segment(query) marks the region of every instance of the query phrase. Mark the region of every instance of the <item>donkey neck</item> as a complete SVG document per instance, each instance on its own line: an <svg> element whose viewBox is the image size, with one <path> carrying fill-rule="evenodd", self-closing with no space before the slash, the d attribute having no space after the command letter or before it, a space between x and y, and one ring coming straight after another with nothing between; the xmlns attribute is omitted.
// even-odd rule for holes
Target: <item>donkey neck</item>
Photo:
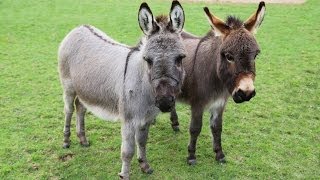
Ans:
<svg viewBox="0 0 320 180"><path fill-rule="evenodd" d="M124 73L124 82L127 74L127 73L129 61L132 57L133 54L137 52L140 52L143 47L143 39L141 39L137 45L133 47L131 47L129 52L126 58L125 68Z"/></svg>
<svg viewBox="0 0 320 180"><path fill-rule="evenodd" d="M195 64L193 72L194 74L193 81L197 81L198 91L198 96L201 97L203 105L209 104L216 99L220 97L225 97L226 89L224 84L219 77L218 70L219 65L220 61L220 49L222 42L221 37L216 37L212 31L209 32L200 40L194 61Z"/></svg>
<svg viewBox="0 0 320 180"><path fill-rule="evenodd" d="M148 75L148 67L146 62L143 58L143 54L145 50L146 42L147 41L146 37L142 37L138 44L135 46L130 48L130 50L128 54L127 54L125 66L124 71L123 83L124 83L126 87L126 83L134 84L133 81L137 84L142 84L140 83L147 84L143 87L149 87Z"/></svg>
<svg viewBox="0 0 320 180"><path fill-rule="evenodd" d="M219 59L219 54L220 46L222 41L219 37L215 37L212 31L210 31L205 36L201 38L187 34L183 34L182 39L183 37L187 52L187 58L184 62L184 67L186 72L186 76L182 90L182 94L180 96L180 100L191 103L199 103L205 106L207 104L211 102L215 98L219 97L223 95L225 89L223 84L221 80L219 79L217 70Z"/></svg>
<svg viewBox="0 0 320 180"><path fill-rule="evenodd" d="M198 52L196 52L195 62L193 63L205 66L200 69L207 70L205 71L207 74L209 82L210 81L214 81L213 83L215 84L220 83L222 84L218 74L218 68L220 60L220 54L219 54L222 41L221 37L216 37L212 31L210 30L207 34L207 35L202 38L199 43L198 47ZM203 63L199 63L199 61L205 62Z"/></svg>

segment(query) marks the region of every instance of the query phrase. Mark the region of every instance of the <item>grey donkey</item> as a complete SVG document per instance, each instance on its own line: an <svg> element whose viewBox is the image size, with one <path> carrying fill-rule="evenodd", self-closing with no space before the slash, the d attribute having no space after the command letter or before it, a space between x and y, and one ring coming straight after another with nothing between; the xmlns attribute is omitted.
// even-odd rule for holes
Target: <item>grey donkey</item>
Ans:
<svg viewBox="0 0 320 180"><path fill-rule="evenodd" d="M60 77L63 88L65 117L64 136L63 148L68 148L70 144L70 126L75 104L76 114L76 129L81 145L85 146L89 145L85 135L85 128L84 117L87 109L97 116L104 119L120 119L122 140L121 150L122 168L119 174L120 178L128 179L130 172L130 164L137 145L138 160L141 170L146 173L153 173L146 156L146 144L148 136L149 127L159 112L170 112L175 105L175 99L181 88L184 77L184 70L182 66L182 60L186 54L180 33L182 31L185 19L183 9L178 1L173 1L168 19L163 16L154 18L150 9L146 3L141 4L138 15L138 21L141 29L145 35L136 47L131 47L118 43L96 28L89 25L83 25L72 30L64 39L61 44L58 52Z"/></svg>

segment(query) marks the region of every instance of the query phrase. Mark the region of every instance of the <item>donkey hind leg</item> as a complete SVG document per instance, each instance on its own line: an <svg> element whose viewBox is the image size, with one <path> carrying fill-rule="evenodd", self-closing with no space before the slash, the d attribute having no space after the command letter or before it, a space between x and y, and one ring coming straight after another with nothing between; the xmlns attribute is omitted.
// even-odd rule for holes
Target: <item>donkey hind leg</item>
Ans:
<svg viewBox="0 0 320 180"><path fill-rule="evenodd" d="M200 134L202 126L202 122L203 110L202 106L201 108L193 106L191 108L192 112L192 116L190 126L189 132L190 134L190 141L188 147L188 151L189 155L188 156L187 161L189 165L195 165L196 163L196 146L198 135Z"/></svg>
<svg viewBox="0 0 320 180"><path fill-rule="evenodd" d="M137 149L137 155L139 164L141 169L144 173L150 174L154 171L153 170L148 163L146 155L146 145L148 137L149 127L151 125L147 124L142 127L140 127L136 128L135 141L136 139Z"/></svg>
<svg viewBox="0 0 320 180"><path fill-rule="evenodd" d="M119 172L120 179L129 179L130 169L131 161L133 157L135 149L135 129L131 119L130 121L126 121L122 122L121 129L122 141L121 148L121 152L122 166L120 174Z"/></svg>
<svg viewBox="0 0 320 180"><path fill-rule="evenodd" d="M64 134L64 139L63 148L69 148L70 146L70 136L71 134L70 129L72 116L74 109L74 104L75 96L76 96L75 92L71 91L65 91L64 94L64 105L65 117Z"/></svg>
<svg viewBox="0 0 320 180"><path fill-rule="evenodd" d="M210 128L212 133L213 139L213 147L214 151L216 154L216 160L221 163L225 163L225 156L222 150L221 142L222 124L222 118L224 107L220 107L215 109L210 110L211 114L210 119Z"/></svg>
<svg viewBox="0 0 320 180"><path fill-rule="evenodd" d="M79 98L76 98L75 102L76 108L76 115L77 113L76 121L76 125L77 135L80 141L81 146L86 147L90 146L89 145L89 144L86 137L85 132L85 121L84 116L85 118L86 109L82 103L80 102Z"/></svg>
<svg viewBox="0 0 320 180"><path fill-rule="evenodd" d="M174 107L170 114L171 125L174 131L178 131L180 130L179 127L178 117L176 111L175 107Z"/></svg>

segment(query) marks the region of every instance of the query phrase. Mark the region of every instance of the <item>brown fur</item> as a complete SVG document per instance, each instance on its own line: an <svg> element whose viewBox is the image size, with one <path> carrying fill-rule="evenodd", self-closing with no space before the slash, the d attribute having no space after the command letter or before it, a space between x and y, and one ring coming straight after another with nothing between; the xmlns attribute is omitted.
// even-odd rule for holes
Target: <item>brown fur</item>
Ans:
<svg viewBox="0 0 320 180"><path fill-rule="evenodd" d="M159 23L166 23L167 25L168 21L168 16L163 14L161 15L156 16L156 22Z"/></svg>
<svg viewBox="0 0 320 180"><path fill-rule="evenodd" d="M191 120L189 132L191 137L188 148L189 155L188 158L188 163L193 165L196 161L196 146L197 138L201 131L202 125L202 118L204 110L208 107L211 114L210 121L210 126L213 137L213 148L216 153L216 160L220 161L224 161L224 155L221 144L222 120L222 115L228 98L232 95L235 102L249 101L255 94L252 83L255 77L255 57L260 52L259 47L252 33L252 29L248 30L242 21L230 15L225 22L214 16L210 13L208 7L204 9L213 28L213 31L209 31L204 37L200 38L184 32L180 35L183 37L187 52L187 56L183 61L183 66L186 72L186 76L179 99L184 102L191 105ZM172 127L177 131L179 123L176 112L173 110L171 114ZM239 84L241 79L250 77L253 80L247 84L242 84L246 89L241 89ZM263 14L256 14L255 16L263 19ZM258 22L256 17L254 24L257 27ZM223 33L218 38L216 33ZM261 4L259 8L261 11Z"/></svg>

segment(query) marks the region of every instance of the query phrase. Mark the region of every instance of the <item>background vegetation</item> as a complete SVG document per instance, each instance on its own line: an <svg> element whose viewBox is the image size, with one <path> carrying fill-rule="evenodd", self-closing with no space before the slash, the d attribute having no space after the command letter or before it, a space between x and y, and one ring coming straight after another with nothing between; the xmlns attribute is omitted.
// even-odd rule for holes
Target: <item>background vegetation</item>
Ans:
<svg viewBox="0 0 320 180"><path fill-rule="evenodd" d="M223 145L227 158L227 164L215 163L207 113L204 118L204 125L197 148L198 163L195 167L186 164L190 112L188 106L178 104L178 113L181 125L181 132L175 134L170 127L168 114L162 114L157 119L157 123L151 129L148 145L148 156L151 164L155 170L152 175L146 175L141 173L136 160L133 161L131 174L133 179L228 179L232 178L243 179L276 179L281 178L292 179L318 179L320 175L320 97L319 87L320 73L320 25L319 21L320 1L310 0L302 5L279 5L267 4L267 14L257 36L262 52L257 61L256 97L248 103L236 104L230 100L224 116ZM74 120L72 128L72 144L70 149L62 149L64 115L63 110L62 93L57 70L57 49L60 42L69 31L80 24L91 24L99 28L118 41L132 45L136 44L141 34L137 21L137 13L140 1L121 0L56 0L52 1L40 0L21 1L17 0L1 0L0 5L0 174L0 179L116 179L121 166L120 153L120 123L105 122L89 114L87 118L87 134L91 144L89 148L81 148L75 133ZM182 3L186 14L186 30L198 35L203 35L210 29L201 7L208 5L212 12L223 18L230 14L235 14L244 19L256 10L257 4L222 4ZM171 4L168 0L147 1L155 14L168 13Z"/></svg>

